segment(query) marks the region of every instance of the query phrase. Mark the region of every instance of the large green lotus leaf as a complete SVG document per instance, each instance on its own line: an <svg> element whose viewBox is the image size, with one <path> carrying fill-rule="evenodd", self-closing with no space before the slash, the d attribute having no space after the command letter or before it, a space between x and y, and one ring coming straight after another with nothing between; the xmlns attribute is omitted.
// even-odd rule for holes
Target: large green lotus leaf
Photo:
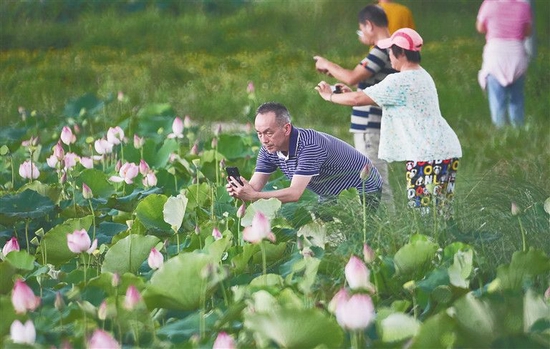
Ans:
<svg viewBox="0 0 550 349"><path fill-rule="evenodd" d="M28 254L27 251L21 250L23 251L13 251L7 254L8 255L3 258L15 268L17 269L28 270L32 270L34 267L34 257Z"/></svg>
<svg viewBox="0 0 550 349"><path fill-rule="evenodd" d="M176 196L172 196L167 199L163 206L163 219L166 223L172 227L174 231L178 231L182 224L185 214L188 201L187 197L181 193Z"/></svg>
<svg viewBox="0 0 550 349"><path fill-rule="evenodd" d="M464 288L469 288L469 282L468 278L473 270L473 250L470 249L465 251L457 251L454 256L454 262L448 269L449 276L450 282L453 286Z"/></svg>
<svg viewBox="0 0 550 349"><path fill-rule="evenodd" d="M276 215L282 204L280 200L273 198L268 199L261 199L253 203L247 207L245 215L241 220L241 224L243 227L250 226L252 223L253 218L256 212L259 211L265 215L269 220L273 219Z"/></svg>
<svg viewBox="0 0 550 349"><path fill-rule="evenodd" d="M26 189L32 190L38 193L43 196L50 198L55 204L59 204L61 198L62 188L57 184L45 184L38 181L34 181L25 185L19 190L21 192Z"/></svg>
<svg viewBox="0 0 550 349"><path fill-rule="evenodd" d="M394 261L396 268L397 274L403 276L411 276L411 278L417 275L423 276L423 269L430 264L433 259L438 248L437 244L427 241L421 241L417 240L403 246L394 256Z"/></svg>
<svg viewBox="0 0 550 349"><path fill-rule="evenodd" d="M228 160L232 160L245 158L248 156L252 156L254 155L251 149L252 141L250 136L246 135L246 136L235 134L227 134L223 133L219 135L218 142L218 151L225 156Z"/></svg>
<svg viewBox="0 0 550 349"><path fill-rule="evenodd" d="M281 347L288 348L314 348L317 346L323 346L327 348L339 348L343 341L343 331L334 319L317 309L308 309L280 308L266 313L247 313L245 316L245 326L250 329L259 333L263 336L269 338L275 342Z"/></svg>
<svg viewBox="0 0 550 349"><path fill-rule="evenodd" d="M0 129L0 139L2 139L2 144L5 144L11 142L15 142L19 143L21 142L21 138L28 132L27 128L22 128L8 127L7 125L3 125ZM11 149L12 153L15 149Z"/></svg>
<svg viewBox="0 0 550 349"><path fill-rule="evenodd" d="M102 171L95 169L84 169L81 173L77 180L79 184L85 183L91 190L95 198L101 197L102 198L107 198L114 193L114 189L113 185L109 183L107 179L107 175Z"/></svg>
<svg viewBox="0 0 550 349"><path fill-rule="evenodd" d="M467 338L470 345L474 347L478 347L489 348L497 333L496 328L497 319L495 318L493 310L488 303L481 299L476 298L471 291L454 303L455 314L455 318L459 327L463 339ZM521 313L516 315L520 317Z"/></svg>
<svg viewBox="0 0 550 349"><path fill-rule="evenodd" d="M186 192L186 196L189 200L187 206L189 209L193 209L197 207L201 207L206 206L206 203L211 199L212 191L211 193L212 187L207 183L202 183L198 184L194 184L187 187Z"/></svg>
<svg viewBox="0 0 550 349"><path fill-rule="evenodd" d="M204 279L205 270L210 266L216 266L220 262L210 255L198 252L193 252L189 253L182 253L166 261L152 276L143 296L149 308L164 308L178 310L195 310L199 308L202 300L210 296L217 284L215 283L204 284L209 281Z"/></svg>
<svg viewBox="0 0 550 349"><path fill-rule="evenodd" d="M67 235L72 233L76 230L86 229L88 232L92 223L92 216L87 216L82 218L69 219L49 230L41 240L36 255L36 259L39 261L51 264L58 266L66 262L75 257L75 254L69 250L67 242Z"/></svg>
<svg viewBox="0 0 550 349"><path fill-rule="evenodd" d="M11 225L16 219L34 219L42 217L50 213L54 210L55 206L51 199L38 193L33 190L27 189L19 193L11 195L7 195L0 197L0 224Z"/></svg>
<svg viewBox="0 0 550 349"><path fill-rule="evenodd" d="M158 194L154 194L148 196L139 203L135 211L136 215L140 221L146 228L154 233L158 233L160 232L168 234L173 233L170 225L164 221L163 209L168 198L164 195Z"/></svg>
<svg viewBox="0 0 550 349"><path fill-rule="evenodd" d="M167 322L158 329L156 333L160 338L169 341L172 345L178 343L187 342L193 336L197 335L197 329L201 327L201 322L205 327L205 331L208 332L215 328L220 320L220 313L213 311L203 315L200 311L196 311L182 319L175 320ZM184 348L187 346L176 346L179 347Z"/></svg>
<svg viewBox="0 0 550 349"><path fill-rule="evenodd" d="M546 273L550 270L550 259L542 250L536 250L531 248L529 251L517 251L512 255L512 259L510 265L502 265L497 268L497 277L493 284L497 284L499 289L521 290L525 280Z"/></svg>
<svg viewBox="0 0 550 349"><path fill-rule="evenodd" d="M382 341L388 343L401 341L409 338L415 336L418 332L420 328L421 323L413 317L402 313L393 313L388 316L381 321L380 322L380 329L382 333Z"/></svg>
<svg viewBox="0 0 550 349"><path fill-rule="evenodd" d="M171 154L175 152L179 149L179 145L176 140L172 139L166 139L162 146L156 151L154 159L150 159L149 165L154 168L162 168L167 164Z"/></svg>
<svg viewBox="0 0 550 349"><path fill-rule="evenodd" d="M17 271L9 262L5 261L1 261L0 264L0 294L4 295L10 292L13 287L14 283L13 278ZM7 319L3 318L4 322ZM3 297L0 297L0 301Z"/></svg>
<svg viewBox="0 0 550 349"><path fill-rule="evenodd" d="M106 254L102 267L102 272L106 272L117 273L121 275L127 272L133 273L135 274L141 265L148 256L151 250L160 240L155 236L148 235L147 236L132 234L121 240L120 240L110 247Z"/></svg>
<svg viewBox="0 0 550 349"><path fill-rule="evenodd" d="M531 326L539 320L543 319L550 320L550 304L544 300L541 296L537 294L530 288L526 293L524 299L524 319L523 323L525 332L529 332Z"/></svg>
<svg viewBox="0 0 550 349"><path fill-rule="evenodd" d="M111 196L105 205L110 208L113 208L122 211L126 212L130 212L134 211L134 210L141 199L149 195L158 193L162 192L162 189L154 187L147 190L138 189L134 191L130 194L122 197Z"/></svg>
<svg viewBox="0 0 550 349"><path fill-rule="evenodd" d="M413 339L410 348L413 349L440 348L452 348L456 347L457 333L456 322L444 311L428 318L422 325L417 335Z"/></svg>

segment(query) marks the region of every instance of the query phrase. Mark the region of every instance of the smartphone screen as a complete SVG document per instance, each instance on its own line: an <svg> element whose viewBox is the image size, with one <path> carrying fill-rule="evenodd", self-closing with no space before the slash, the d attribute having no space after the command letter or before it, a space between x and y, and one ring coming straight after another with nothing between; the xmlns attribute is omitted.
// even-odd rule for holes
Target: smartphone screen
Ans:
<svg viewBox="0 0 550 349"><path fill-rule="evenodd" d="M226 172L228 176L229 177L233 177L240 185L244 185L243 184L240 178L240 174L238 168L236 167L226 167Z"/></svg>

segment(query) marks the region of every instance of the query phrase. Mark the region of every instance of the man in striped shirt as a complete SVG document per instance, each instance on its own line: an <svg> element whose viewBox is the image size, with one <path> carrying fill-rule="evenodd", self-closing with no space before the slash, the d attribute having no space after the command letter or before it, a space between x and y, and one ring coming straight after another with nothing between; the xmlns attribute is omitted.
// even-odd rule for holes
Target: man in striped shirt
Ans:
<svg viewBox="0 0 550 349"><path fill-rule="evenodd" d="M366 192L368 199L367 204L373 207L377 207L382 185L382 181L378 172L369 159L344 141L327 134L310 129L299 128L292 125L290 119L290 115L285 106L274 102L269 102L261 105L256 111L255 128L262 146L258 154L255 172L249 182L241 176L242 186L233 177L228 178L227 190L230 195L245 201L255 201L259 199L277 198L282 202L294 202L299 200L306 188L316 193L321 200L333 198L345 189L356 188L361 193ZM262 191L269 178L279 168L291 182L288 188L269 191Z"/></svg>
<svg viewBox="0 0 550 349"><path fill-rule="evenodd" d="M320 56L314 56L316 69L321 72L325 73L350 86L356 85L358 91L374 85L382 81L387 75L397 72L392 68L387 50L378 48L375 44L380 40L389 38L388 19L383 9L374 3L363 8L358 14L359 28L357 32L360 42L366 45L373 45L368 54L354 69L347 69ZM384 187L382 195L382 201L391 208L393 204L393 196L389 184L387 162L378 158L378 154L382 113L382 109L377 106L353 106L351 116L350 131L353 135L355 148L371 159L375 166L379 170L384 182Z"/></svg>

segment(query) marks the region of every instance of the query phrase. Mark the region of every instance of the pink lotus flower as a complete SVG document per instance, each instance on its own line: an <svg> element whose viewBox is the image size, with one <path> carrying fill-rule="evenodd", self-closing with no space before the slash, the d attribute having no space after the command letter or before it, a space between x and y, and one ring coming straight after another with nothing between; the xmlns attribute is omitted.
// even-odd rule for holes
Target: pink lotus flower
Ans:
<svg viewBox="0 0 550 349"><path fill-rule="evenodd" d="M374 261L376 257L374 250L368 245L369 244L364 243L363 248L363 258L366 264L367 263L368 264Z"/></svg>
<svg viewBox="0 0 550 349"><path fill-rule="evenodd" d="M342 328L353 331L365 329L372 323L375 317L375 312L373 303L371 297L365 294L355 294L346 301L339 301L336 308L336 317L337 321Z"/></svg>
<svg viewBox="0 0 550 349"><path fill-rule="evenodd" d="M512 202L511 205L511 214L514 216L516 216L521 213L521 209L520 209L519 205L518 205L514 202Z"/></svg>
<svg viewBox="0 0 550 349"><path fill-rule="evenodd" d="M254 94L255 92L255 87L252 81L249 81L247 85L247 94Z"/></svg>
<svg viewBox="0 0 550 349"><path fill-rule="evenodd" d="M118 273L114 273L112 276L111 285L116 288L117 287L120 285L120 275Z"/></svg>
<svg viewBox="0 0 550 349"><path fill-rule="evenodd" d="M117 145L123 142L124 140L124 133L123 129L119 126L115 126L117 127L110 127L107 132L107 141L113 145Z"/></svg>
<svg viewBox="0 0 550 349"><path fill-rule="evenodd" d="M236 349L237 347L235 342L232 336L231 336L225 332L220 332L216 338L216 340L214 341L212 349Z"/></svg>
<svg viewBox="0 0 550 349"><path fill-rule="evenodd" d="M73 133L70 127L66 126L64 126L61 133L60 138L63 143L67 145L68 145L72 144L76 142L76 137Z"/></svg>
<svg viewBox="0 0 550 349"><path fill-rule="evenodd" d="M103 321L106 320L108 313L108 308L107 304L105 300L104 299L98 308L98 312L97 314L99 319Z"/></svg>
<svg viewBox="0 0 550 349"><path fill-rule="evenodd" d="M149 187L156 186L157 182L157 178L155 174L152 172L150 172L143 178L142 183L145 187Z"/></svg>
<svg viewBox="0 0 550 349"><path fill-rule="evenodd" d="M87 342L87 349L114 349L121 348L120 344L106 331L97 328Z"/></svg>
<svg viewBox="0 0 550 349"><path fill-rule="evenodd" d="M12 237L4 246L2 249L2 254L4 257L8 255L8 253L12 252L13 251L20 251L20 247L18 241L16 237Z"/></svg>
<svg viewBox="0 0 550 349"><path fill-rule="evenodd" d="M29 161L31 160L27 160L19 166L19 175L23 178L32 179L36 179L40 176L40 172L34 162Z"/></svg>
<svg viewBox="0 0 550 349"><path fill-rule="evenodd" d="M58 141L56 145L53 148L53 154L58 160L62 160L64 158L65 154L63 147L61 144L62 143Z"/></svg>
<svg viewBox="0 0 550 349"><path fill-rule="evenodd" d="M117 183L125 181L128 185L129 184L133 183L133 179L139 174L139 168L136 164L127 162L121 166L119 172L119 176L110 176L109 180Z"/></svg>
<svg viewBox="0 0 550 349"><path fill-rule="evenodd" d="M190 128L192 126L192 122L190 116L188 115L187 114L184 118L183 125L184 123L184 128Z"/></svg>
<svg viewBox="0 0 550 349"><path fill-rule="evenodd" d="M271 230L270 222L262 212L258 211L254 215L251 226L247 227L243 230L243 239L251 243L260 243L263 239L267 239L275 243L275 237Z"/></svg>
<svg viewBox="0 0 550 349"><path fill-rule="evenodd" d="M53 154L51 156L46 159L46 163L47 163L49 167L54 168L56 168L59 161L57 157Z"/></svg>
<svg viewBox="0 0 550 349"><path fill-rule="evenodd" d="M136 305L140 302L142 298L140 293L134 285L130 285L127 289L124 302L124 308L128 310L130 310L134 309Z"/></svg>
<svg viewBox="0 0 550 349"><path fill-rule="evenodd" d="M352 255L345 268L345 276L347 281L350 288L354 290L359 289L363 289L368 290L374 292L374 289L369 279L370 277L370 272L363 262L357 257Z"/></svg>
<svg viewBox="0 0 550 349"><path fill-rule="evenodd" d="M238 209L236 214L238 218L240 218L244 217L244 216L246 212L246 206L244 202Z"/></svg>
<svg viewBox="0 0 550 349"><path fill-rule="evenodd" d="M72 234L68 234L67 237L68 247L71 252L76 253L80 253L85 252L89 254L93 253L97 247L98 240L96 238L92 243L90 238L85 228L80 230L75 230Z"/></svg>
<svg viewBox="0 0 550 349"><path fill-rule="evenodd" d="M98 154L103 155L112 153L113 146L114 145L106 140L107 139L102 138L101 139L97 139L94 143L94 148Z"/></svg>
<svg viewBox="0 0 550 349"><path fill-rule="evenodd" d="M92 169L94 166L93 159L90 157L80 157L80 162L84 168L88 169Z"/></svg>
<svg viewBox="0 0 550 349"><path fill-rule="evenodd" d="M24 325L18 320L15 320L10 327L10 337L13 342L19 344L27 344L31 345L35 344L36 336L36 331L33 323L31 320L27 320Z"/></svg>
<svg viewBox="0 0 550 349"><path fill-rule="evenodd" d="M27 310L34 311L40 304L40 297L35 296L31 288L21 279L17 279L15 282L14 287L12 291L11 301L16 313L21 314L26 314Z"/></svg>
<svg viewBox="0 0 550 349"><path fill-rule="evenodd" d="M76 154L72 152L69 152L65 154L64 163L64 167L65 169L69 169L75 166L80 161L80 157Z"/></svg>
<svg viewBox="0 0 550 349"><path fill-rule="evenodd" d="M91 188L90 190L89 186L84 183L82 185L82 194L85 200L86 199L91 199L93 198L93 194Z"/></svg>
<svg viewBox="0 0 550 349"><path fill-rule="evenodd" d="M172 133L168 134L168 138L182 138L185 136L183 135L184 125L182 119L178 117L176 117L173 122L172 125Z"/></svg>
<svg viewBox="0 0 550 349"><path fill-rule="evenodd" d="M364 181L365 180L369 178L372 170L372 166L370 163L366 163L368 164L365 164L360 173L360 179Z"/></svg>
<svg viewBox="0 0 550 349"><path fill-rule="evenodd" d="M25 147L36 147L38 143L38 137L31 136L31 138L22 142L21 145Z"/></svg>
<svg viewBox="0 0 550 349"><path fill-rule="evenodd" d="M215 228L214 228L212 232L212 235L216 241L217 240L222 239L223 237L219 229Z"/></svg>
<svg viewBox="0 0 550 349"><path fill-rule="evenodd" d="M190 154L193 155L198 155L199 151L198 144L196 143L194 143L190 150Z"/></svg>
<svg viewBox="0 0 550 349"><path fill-rule="evenodd" d="M139 149L141 149L145 143L145 139L141 137L137 136L139 135L134 134L133 142L134 146L134 148Z"/></svg>
<svg viewBox="0 0 550 349"><path fill-rule="evenodd" d="M347 302L349 298L349 294L345 288L341 288L333 297L329 303L327 309L328 307L329 312L334 313L335 313L339 303L342 302Z"/></svg>
<svg viewBox="0 0 550 349"><path fill-rule="evenodd" d="M145 160L141 159L140 161L139 168L139 172L144 176L148 174L151 170L149 166Z"/></svg>
<svg viewBox="0 0 550 349"><path fill-rule="evenodd" d="M150 252L149 256L148 257L148 264L150 268L154 270L158 269L162 266L164 261L163 256L155 247L153 247Z"/></svg>

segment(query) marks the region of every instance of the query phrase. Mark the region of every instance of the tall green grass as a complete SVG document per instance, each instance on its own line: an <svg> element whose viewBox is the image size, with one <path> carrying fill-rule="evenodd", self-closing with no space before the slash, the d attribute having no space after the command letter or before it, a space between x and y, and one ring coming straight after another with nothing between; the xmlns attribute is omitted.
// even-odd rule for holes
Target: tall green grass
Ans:
<svg viewBox="0 0 550 349"><path fill-rule="evenodd" d="M144 2L141 11L127 11L103 1L102 6L91 8L81 7L76 15L55 8L39 16L23 2L12 2L2 10L0 65L0 121L3 126L16 123L19 119L18 107L23 107L29 112L36 111L36 117L62 117L63 107L68 100L91 92L103 98L122 90L136 111L140 107L153 102L170 103L180 116L186 115L206 125L215 121L244 122L252 120L254 107L263 101L276 100L288 105L296 125L327 131L351 142L348 131L349 109L322 101L313 88L319 80L328 78L315 72L312 57L318 53L351 69L366 53L368 48L359 43L355 34L357 27L356 13L367 3L360 1L281 1L244 3L215 2L211 7L201 2L169 9L151 4L171 2ZM480 244L493 261L506 260L521 244L517 217L510 215L510 204L515 201L524 211L521 216L530 246L546 246L550 224L541 204L550 194L550 98L549 3L545 0L535 0L538 55L530 65L526 85L526 126L521 129L495 129L490 122L488 102L476 82L485 38L475 32L475 17L481 1L419 0L403 2L413 10L418 30L426 41L422 56L422 64L433 76L438 88L441 110L460 138L464 153L458 177L456 202L456 217L464 238ZM372 222L372 233L382 237L389 248L412 232L432 228L416 224L407 214L402 196L403 164L390 165L392 183L397 202L397 214L383 215ZM250 80L256 85L256 98L250 111L245 108L251 104L245 89ZM105 112L115 120L119 110L108 106ZM450 235L442 238L455 239Z"/></svg>

